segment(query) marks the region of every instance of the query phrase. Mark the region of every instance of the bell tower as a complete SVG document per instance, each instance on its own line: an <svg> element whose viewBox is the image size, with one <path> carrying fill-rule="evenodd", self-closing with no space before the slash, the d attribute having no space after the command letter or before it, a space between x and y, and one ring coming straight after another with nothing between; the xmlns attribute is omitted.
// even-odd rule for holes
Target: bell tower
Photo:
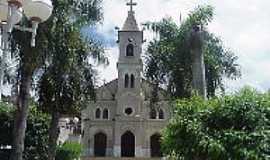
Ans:
<svg viewBox="0 0 270 160"><path fill-rule="evenodd" d="M124 140L122 135L126 132L134 135L138 135L143 132L143 127L140 122L142 114L143 99L142 92L141 81L142 83L142 76L143 64L141 59L143 39L143 32L139 28L135 18L135 13L133 8L136 4L132 0L126 5L130 6L127 17L123 26L118 32L119 56L117 66L118 74L117 107L116 111L115 124L114 135L116 135L114 142L114 157L142 157L142 141L138 138L128 140L134 143L128 147L123 146ZM128 148L125 152L124 148ZM131 128L137 128L135 130Z"/></svg>
<svg viewBox="0 0 270 160"><path fill-rule="evenodd" d="M131 7L130 8L129 12L128 10L128 15L124 24L124 25L121 30L118 31L118 35L119 51L120 52L118 61L117 65L118 73L118 91L121 95L122 94L126 92L132 92L132 93L137 95L140 93L141 75L143 67L141 58L143 38L143 32L139 30L139 28L135 18L135 13L133 9L133 6L138 5L135 3L131 0L132 1L126 4Z"/></svg>

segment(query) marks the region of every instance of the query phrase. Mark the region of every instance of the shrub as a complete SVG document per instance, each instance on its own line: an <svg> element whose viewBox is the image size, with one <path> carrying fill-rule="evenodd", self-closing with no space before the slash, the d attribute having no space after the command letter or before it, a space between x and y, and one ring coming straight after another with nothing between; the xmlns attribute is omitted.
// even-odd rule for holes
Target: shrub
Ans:
<svg viewBox="0 0 270 160"><path fill-rule="evenodd" d="M27 121L27 127L25 141L24 159L31 160L47 160L48 154L48 135L49 123L50 119L49 119L48 115L38 111L35 106L36 105L31 105L29 115L29 117ZM10 146L12 142L11 136L14 122L14 117L15 107L7 103L0 103L0 146ZM0 149L0 160L8 160L9 158L10 150L6 149L2 149L1 151Z"/></svg>
<svg viewBox="0 0 270 160"><path fill-rule="evenodd" d="M237 160L268 160L270 156L270 94L262 94L247 88L234 95L205 101L197 97L193 97L192 99L181 100L177 101L175 108L176 113L165 130L164 129L162 145L163 150L167 155L174 154L172 159L185 160L226 160L230 159Z"/></svg>
<svg viewBox="0 0 270 160"><path fill-rule="evenodd" d="M74 160L79 158L81 154L82 150L82 146L78 143L72 142L65 142L64 144L57 147L56 156L56 160Z"/></svg>

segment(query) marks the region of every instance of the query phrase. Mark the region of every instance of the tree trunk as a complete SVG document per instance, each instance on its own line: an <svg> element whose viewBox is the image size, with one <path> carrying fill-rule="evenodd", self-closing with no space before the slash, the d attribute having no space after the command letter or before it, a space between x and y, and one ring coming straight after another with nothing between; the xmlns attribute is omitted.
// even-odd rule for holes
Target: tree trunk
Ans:
<svg viewBox="0 0 270 160"><path fill-rule="evenodd" d="M205 99L206 99L207 95L206 87L205 70L204 56L202 52L203 39L202 34L201 28L197 26L194 26L192 33L191 46L192 68L192 85L194 90L201 96Z"/></svg>
<svg viewBox="0 0 270 160"><path fill-rule="evenodd" d="M30 95L31 82L32 76L31 72L30 72L23 68L22 70L20 87L19 88L19 94L17 100L17 110L16 110L14 126L13 131L13 143L11 155L10 160L23 160L24 142L25 137L25 133L27 126L28 106L29 99Z"/></svg>
<svg viewBox="0 0 270 160"><path fill-rule="evenodd" d="M52 114L52 118L49 131L49 147L48 160L55 160L56 153L57 141L59 133L58 123L60 118L60 116L59 112L53 112Z"/></svg>
<svg viewBox="0 0 270 160"><path fill-rule="evenodd" d="M201 48L199 49L192 49L191 52L192 56L193 54L192 67L192 85L194 90L201 96L202 96L205 100L207 96L206 87L205 70L204 58L202 54L202 50Z"/></svg>

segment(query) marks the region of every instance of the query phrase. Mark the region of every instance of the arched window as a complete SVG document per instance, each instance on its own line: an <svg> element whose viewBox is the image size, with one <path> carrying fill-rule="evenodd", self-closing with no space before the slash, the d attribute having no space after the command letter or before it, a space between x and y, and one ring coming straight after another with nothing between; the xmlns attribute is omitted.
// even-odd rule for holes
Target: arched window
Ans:
<svg viewBox="0 0 270 160"><path fill-rule="evenodd" d="M129 75L127 73L125 76L125 88L128 88L129 84Z"/></svg>
<svg viewBox="0 0 270 160"><path fill-rule="evenodd" d="M132 44L128 44L126 48L126 56L134 56L134 46Z"/></svg>
<svg viewBox="0 0 270 160"><path fill-rule="evenodd" d="M159 119L164 119L164 113L162 109L159 109Z"/></svg>
<svg viewBox="0 0 270 160"><path fill-rule="evenodd" d="M115 98L115 94L112 94L112 99L114 102Z"/></svg>
<svg viewBox="0 0 270 160"><path fill-rule="evenodd" d="M82 137L84 137L84 130L82 130Z"/></svg>
<svg viewBox="0 0 270 160"><path fill-rule="evenodd" d="M100 119L101 117L101 111L98 107L98 109L96 109L95 116L96 119Z"/></svg>
<svg viewBox="0 0 270 160"><path fill-rule="evenodd" d="M135 84L135 78L133 74L131 76L131 86L129 87L134 88Z"/></svg>
<svg viewBox="0 0 270 160"><path fill-rule="evenodd" d="M150 114L150 119L156 119L157 115L157 113L155 109L151 109Z"/></svg>
<svg viewBox="0 0 270 160"><path fill-rule="evenodd" d="M108 109L104 109L103 112L103 119L108 119L109 117L109 113Z"/></svg>

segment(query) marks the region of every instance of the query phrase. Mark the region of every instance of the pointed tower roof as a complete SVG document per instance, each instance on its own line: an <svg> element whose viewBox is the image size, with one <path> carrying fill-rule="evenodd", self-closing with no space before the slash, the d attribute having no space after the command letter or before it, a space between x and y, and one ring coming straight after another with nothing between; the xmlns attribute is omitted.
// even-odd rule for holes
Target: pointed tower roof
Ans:
<svg viewBox="0 0 270 160"><path fill-rule="evenodd" d="M137 5L137 3L134 3L133 0L130 0L130 2L126 4L129 6L130 6L130 11L128 11L128 16L126 20L122 29L124 31L139 31L139 28L137 22L136 23L135 12L133 10L133 6Z"/></svg>

